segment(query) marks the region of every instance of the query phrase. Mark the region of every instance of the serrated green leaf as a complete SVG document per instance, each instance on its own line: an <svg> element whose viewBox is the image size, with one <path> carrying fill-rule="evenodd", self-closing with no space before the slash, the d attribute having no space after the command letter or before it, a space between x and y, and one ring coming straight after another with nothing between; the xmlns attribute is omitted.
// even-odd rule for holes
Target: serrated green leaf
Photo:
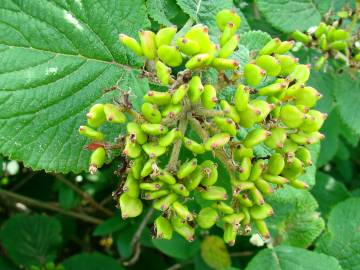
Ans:
<svg viewBox="0 0 360 270"><path fill-rule="evenodd" d="M344 200L350 197L351 195L342 182L336 180L331 176L322 172L317 172L316 177L316 181L317 183L311 191L311 192L316 199L319 205L319 209L323 216L327 217L330 211L333 207L335 205L339 202Z"/></svg>
<svg viewBox="0 0 360 270"><path fill-rule="evenodd" d="M85 114L89 107L97 102L108 102L119 93L113 91L105 93L104 90L118 83L121 89L126 85L131 85L133 96L140 97L148 88L146 80L139 80L137 71L132 71L129 65L139 65L139 58L118 42L118 34L122 32L135 37L139 29L149 25L143 0L128 1L96 0L71 1L61 4L55 1L35 1L5 0L0 3L0 85L0 108L1 112L0 123L0 152L14 159L24 161L25 165L37 169L64 172L86 170L90 152L82 150L87 140L78 136L77 127L86 122ZM109 137L115 136L119 132L119 128L112 128Z"/></svg>
<svg viewBox="0 0 360 270"><path fill-rule="evenodd" d="M360 217L360 198L350 198L345 201L339 203L334 207L330 213L326 232L319 240L316 245L316 250L323 253L336 257L344 270L354 270L359 269L360 255L360 235L359 231Z"/></svg>
<svg viewBox="0 0 360 270"><path fill-rule="evenodd" d="M277 191L267 198L268 203L273 207L275 215L267 220L267 221L272 237L275 244L285 244L300 247L307 247L318 237L324 228L324 221L316 210L318 208L318 204L309 191L298 190L291 187L287 187Z"/></svg>
<svg viewBox="0 0 360 270"><path fill-rule="evenodd" d="M277 29L287 33L292 32L296 30L304 31L308 29L309 27L318 25L321 21L321 17L320 13L315 5L314 6L313 0L256 0L256 4L260 11L268 22Z"/></svg>
<svg viewBox="0 0 360 270"><path fill-rule="evenodd" d="M249 51L260 50L267 42L271 40L271 36L268 34L264 32L257 30L255 31L249 31L242 34L241 35L240 44L244 45Z"/></svg>
<svg viewBox="0 0 360 270"><path fill-rule="evenodd" d="M101 254L99 253L83 253L71 257L67 259L62 263L66 270L96 270L100 269L113 270L120 270L124 269L119 262L112 258Z"/></svg>
<svg viewBox="0 0 360 270"><path fill-rule="evenodd" d="M245 17L241 11L235 7L233 1L229 0L177 0L178 5L181 7L183 11L189 15L194 21L198 23L202 23L208 26L211 34L215 37L221 35L216 25L215 18L218 12L224 9L235 9L241 18L241 25L239 31L242 32L250 30L250 28Z"/></svg>
<svg viewBox="0 0 360 270"><path fill-rule="evenodd" d="M231 260L230 256L223 239L218 236L213 235L215 236L208 236L204 238L201 244L201 256L207 265L214 269L223 269L227 268L231 266Z"/></svg>
<svg viewBox="0 0 360 270"><path fill-rule="evenodd" d="M200 247L200 241L196 239L195 241L190 244L185 239L178 235L178 234L174 233L172 240L154 239L152 241L155 247L162 252L169 256L180 259L187 259L191 258L199 251Z"/></svg>
<svg viewBox="0 0 360 270"><path fill-rule="evenodd" d="M164 25L165 26L171 26L172 24L168 18L166 14L167 9L166 8L166 4L167 0L147 0L146 3L146 4L150 17L160 24Z"/></svg>
<svg viewBox="0 0 360 270"><path fill-rule="evenodd" d="M55 260L58 248L62 240L61 233L61 226L58 220L44 215L37 215L29 216L31 215L20 214L12 217L6 221L0 231L0 242L7 252L9 256L17 265L21 265L28 268L32 265L40 266L50 261L51 262Z"/></svg>
<svg viewBox="0 0 360 270"><path fill-rule="evenodd" d="M339 112L339 116L346 125L357 134L360 135L360 80L360 75L355 74L353 78L350 76L348 72L343 72L343 74L336 76L334 88L334 95L337 102L337 107Z"/></svg>
<svg viewBox="0 0 360 270"><path fill-rule="evenodd" d="M341 270L341 268L338 261L333 257L318 253L294 247L286 246L279 246L272 249L264 249L258 253L256 255L250 262L247 266L245 270L253 270L264 269L265 266L267 270L309 270L307 269L315 270Z"/></svg>

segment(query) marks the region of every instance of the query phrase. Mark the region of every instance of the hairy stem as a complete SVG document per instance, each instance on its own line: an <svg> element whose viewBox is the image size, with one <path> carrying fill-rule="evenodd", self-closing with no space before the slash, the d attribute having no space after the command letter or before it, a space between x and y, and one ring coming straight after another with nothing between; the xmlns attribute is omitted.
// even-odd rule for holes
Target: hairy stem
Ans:
<svg viewBox="0 0 360 270"><path fill-rule="evenodd" d="M103 220L81 213L64 209L52 204L49 202L45 202L34 199L18 194L2 189L0 189L0 197L5 197L9 199L9 198L26 205L53 211L69 216L76 218L89 223L96 224L100 224L104 221Z"/></svg>

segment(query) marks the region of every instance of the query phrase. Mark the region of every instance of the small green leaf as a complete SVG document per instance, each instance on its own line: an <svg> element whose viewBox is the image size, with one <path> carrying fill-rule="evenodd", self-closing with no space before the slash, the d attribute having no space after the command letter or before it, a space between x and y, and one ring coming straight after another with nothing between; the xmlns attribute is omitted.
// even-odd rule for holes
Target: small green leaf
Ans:
<svg viewBox="0 0 360 270"><path fill-rule="evenodd" d="M321 20L321 16L316 6L314 5L313 0L256 0L256 4L260 11L268 22L277 29L287 33L292 32L296 30L304 31L311 27L319 24Z"/></svg>
<svg viewBox="0 0 360 270"><path fill-rule="evenodd" d="M61 184L59 188L59 205L65 209L69 209L73 208L78 205L81 199L75 191L64 184Z"/></svg>
<svg viewBox="0 0 360 270"><path fill-rule="evenodd" d="M318 204L310 192L295 189L290 187L285 188L277 191L272 195L267 198L268 203L273 207L275 215L267 220L272 237L275 244L286 244L299 247L307 247L318 237L324 228L325 225L323 220L316 210L318 208Z"/></svg>
<svg viewBox="0 0 360 270"><path fill-rule="evenodd" d="M345 201L338 203L330 212L326 233L320 238L316 244L316 250L323 253L336 257L344 270L354 270L359 269L360 255L360 226L359 228L360 220L360 198L350 198Z"/></svg>
<svg viewBox="0 0 360 270"><path fill-rule="evenodd" d="M28 268L32 265L40 266L50 261L51 262L55 260L57 254L57 250L62 240L61 233L61 226L58 220L44 215L33 215L33 216L21 214L19 215L15 215L5 222L0 232L0 241L10 257L16 264L24 266Z"/></svg>
<svg viewBox="0 0 360 270"><path fill-rule="evenodd" d="M322 172L317 172L316 177L316 184L311 191L311 192L316 199L319 205L319 208L323 216L325 217L329 214L331 209L339 202L344 200L350 197L351 195L342 182L336 180L331 176Z"/></svg>
<svg viewBox="0 0 360 270"><path fill-rule="evenodd" d="M333 257L318 253L294 247L286 246L279 246L272 249L264 249L259 252L250 262L247 266L245 270L257 270L266 268L268 270L307 270L309 269L314 270L341 270L341 268L338 261Z"/></svg>
<svg viewBox="0 0 360 270"><path fill-rule="evenodd" d="M231 259L228 251L223 239L218 236L208 236L203 239L203 240L201 244L201 255L204 261L211 267L215 269L223 269L227 268L231 266Z"/></svg>
<svg viewBox="0 0 360 270"><path fill-rule="evenodd" d="M166 13L167 9L166 10L168 0L147 0L146 2L147 10L151 18L153 19L160 24L161 24L165 26L171 26L172 24L168 18Z"/></svg>
<svg viewBox="0 0 360 270"><path fill-rule="evenodd" d="M109 219L108 219L101 224L97 225L93 233L94 236L102 236L106 235L111 234L124 228L129 224L128 222L123 220L119 214L116 214L115 216Z"/></svg>
<svg viewBox="0 0 360 270"><path fill-rule="evenodd" d="M244 45L249 51L256 51L261 49L265 44L271 40L271 36L268 34L264 32L257 30L255 31L250 31L246 32L241 35L240 44Z"/></svg>
<svg viewBox="0 0 360 270"><path fill-rule="evenodd" d="M191 244L180 236L178 234L174 233L172 240L154 239L152 241L154 245L154 246L162 252L169 256L180 259L187 259L191 258L199 251L200 247L200 241L196 240L193 242Z"/></svg>
<svg viewBox="0 0 360 270"><path fill-rule="evenodd" d="M120 270L124 269L119 262L112 258L101 254L99 253L83 253L71 257L67 259L62 263L64 266L66 270L97 270L101 269L112 270Z"/></svg>

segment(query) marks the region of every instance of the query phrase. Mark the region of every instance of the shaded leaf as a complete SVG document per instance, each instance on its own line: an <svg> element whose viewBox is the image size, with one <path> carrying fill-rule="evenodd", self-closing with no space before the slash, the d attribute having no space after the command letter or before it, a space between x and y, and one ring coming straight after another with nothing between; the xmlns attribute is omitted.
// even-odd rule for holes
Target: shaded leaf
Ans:
<svg viewBox="0 0 360 270"><path fill-rule="evenodd" d="M99 253L82 253L71 257L67 259L62 263L66 270L96 270L100 269L113 270L120 270L124 269L119 262L112 258L101 254Z"/></svg>
<svg viewBox="0 0 360 270"><path fill-rule="evenodd" d="M40 266L50 261L51 262L55 260L57 254L57 250L62 240L61 233L61 226L58 220L44 215L33 215L33 216L21 214L12 217L5 222L0 232L0 242L7 252L9 256L16 264L28 267L32 265Z"/></svg>
<svg viewBox="0 0 360 270"><path fill-rule="evenodd" d="M108 219L101 224L97 225L93 233L94 236L102 236L110 234L120 230L124 228L129 224L128 222L123 220L119 214L117 213L115 216L109 219Z"/></svg>
<svg viewBox="0 0 360 270"><path fill-rule="evenodd" d="M208 236L203 239L203 240L201 244L201 256L203 260L204 260L206 264L215 269L223 269L227 268L231 266L231 259L226 246L223 239L218 236Z"/></svg>

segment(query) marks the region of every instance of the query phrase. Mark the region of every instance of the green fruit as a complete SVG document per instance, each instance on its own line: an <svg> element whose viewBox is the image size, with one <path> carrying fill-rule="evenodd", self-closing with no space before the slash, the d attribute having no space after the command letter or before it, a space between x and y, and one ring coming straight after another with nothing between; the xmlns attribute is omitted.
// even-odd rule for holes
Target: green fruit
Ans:
<svg viewBox="0 0 360 270"><path fill-rule="evenodd" d="M159 217L155 219L154 224L155 234L156 238L170 240L172 239L173 229L171 224L169 221L169 220L162 216L159 216Z"/></svg>
<svg viewBox="0 0 360 270"><path fill-rule="evenodd" d="M235 107L239 112L245 111L249 102L250 96L250 89L244 85L243 84L239 84L237 88L234 95Z"/></svg>
<svg viewBox="0 0 360 270"><path fill-rule="evenodd" d="M287 85L287 81L283 80L285 81L276 82L261 88L258 91L258 95L265 96L271 96L280 94L281 92L285 90L288 84Z"/></svg>
<svg viewBox="0 0 360 270"><path fill-rule="evenodd" d="M274 153L270 158L268 162L267 171L267 173L269 173L273 175L279 175L283 170L285 166L285 160L283 156L282 155L278 153Z"/></svg>
<svg viewBox="0 0 360 270"><path fill-rule="evenodd" d="M219 216L216 210L210 207L206 207L202 209L201 209L199 213L196 218L197 223L201 229L209 229L214 226L219 217Z"/></svg>
<svg viewBox="0 0 360 270"><path fill-rule="evenodd" d="M305 34L300 31L296 30L298 31L296 31L291 34L292 38L297 41L306 44L310 43L311 39L311 37Z"/></svg>
<svg viewBox="0 0 360 270"><path fill-rule="evenodd" d="M204 144L204 146L207 151L211 151L215 149L220 148L224 146L228 143L230 139L230 135L226 133L218 133L207 140Z"/></svg>
<svg viewBox="0 0 360 270"><path fill-rule="evenodd" d="M149 142L151 143L147 143L143 145L142 146L142 147L146 154L152 159L158 157L162 155L166 152L166 147L161 146L154 142Z"/></svg>
<svg viewBox="0 0 360 270"><path fill-rule="evenodd" d="M123 152L123 154L131 158L136 158L140 156L141 152L141 147L136 141L132 141L130 137L131 136L126 136L125 145Z"/></svg>
<svg viewBox="0 0 360 270"><path fill-rule="evenodd" d="M298 105L303 105L309 108L310 108L316 105L316 102L321 98L321 94L314 88L313 87L305 86L307 87L299 88L297 92L296 90L293 96L295 99L295 104Z"/></svg>
<svg viewBox="0 0 360 270"><path fill-rule="evenodd" d="M156 42L156 47L158 48L163 45L170 45L171 42L175 35L177 31L177 27L176 26L172 26L170 27L166 27L159 30L156 34L155 40Z"/></svg>
<svg viewBox="0 0 360 270"><path fill-rule="evenodd" d="M141 174L141 170L142 170L144 164L143 163L143 158L141 157L134 159L130 161L130 167L132 175L137 179L140 179Z"/></svg>
<svg viewBox="0 0 360 270"><path fill-rule="evenodd" d="M180 235L185 239L190 242L191 242L194 240L195 236L195 229L185 222L185 224L182 219L176 216L172 216L171 219L171 223L174 230L176 232Z"/></svg>
<svg viewBox="0 0 360 270"><path fill-rule="evenodd" d="M220 102L220 106L223 111L224 111L225 115L226 116L232 119L235 123L239 123L240 121L240 117L239 113L234 106L230 105L226 100L221 100Z"/></svg>
<svg viewBox="0 0 360 270"><path fill-rule="evenodd" d="M157 78L158 78L161 84L165 86L169 85L172 79L171 76L171 69L165 65L165 64L158 60L157 62L156 60L156 66L155 64Z"/></svg>
<svg viewBox="0 0 360 270"><path fill-rule="evenodd" d="M306 65L298 64L294 69L289 75L288 77L290 81L292 80L296 80L296 82L304 83L309 79L310 73L310 65Z"/></svg>
<svg viewBox="0 0 360 270"><path fill-rule="evenodd" d="M282 42L281 42L280 46L276 49L275 53L278 54L284 54L290 51L293 47L295 43L294 41L284 41Z"/></svg>
<svg viewBox="0 0 360 270"><path fill-rule="evenodd" d="M281 40L279 38L275 38L271 40L259 51L259 55L268 55L272 54L278 49L281 44Z"/></svg>
<svg viewBox="0 0 360 270"><path fill-rule="evenodd" d="M127 177L122 189L128 195L134 198L138 198L140 194L139 183L137 179L131 174L133 173L129 173L127 176Z"/></svg>
<svg viewBox="0 0 360 270"><path fill-rule="evenodd" d="M234 193L235 195L241 192L242 191L248 190L255 187L255 186L253 182L246 181L247 179L246 180L239 182L233 182L234 189Z"/></svg>
<svg viewBox="0 0 360 270"><path fill-rule="evenodd" d="M201 101L203 106L207 109L213 109L216 105L218 100L216 95L216 91L215 87L209 84L204 86L204 90L202 94L201 95Z"/></svg>
<svg viewBox="0 0 360 270"><path fill-rule="evenodd" d="M246 109L247 110L242 111L239 113L240 117L240 126L244 127L245 128L250 128L255 124L258 117L261 113L260 111L253 106L249 104L248 105Z"/></svg>
<svg viewBox="0 0 360 270"><path fill-rule="evenodd" d="M271 185L266 181L260 178L254 182L257 189L265 196L270 194L274 192L274 190Z"/></svg>
<svg viewBox="0 0 360 270"><path fill-rule="evenodd" d="M199 53L200 49L200 44L199 46L198 42L185 38L178 38L176 42L176 44L181 52L189 56Z"/></svg>
<svg viewBox="0 0 360 270"><path fill-rule="evenodd" d="M215 184L217 182L218 176L217 164L213 162L210 160L205 160L205 161L201 163L201 173L203 177L202 176L201 184L204 186L211 186Z"/></svg>
<svg viewBox="0 0 360 270"><path fill-rule="evenodd" d="M216 18L216 23L218 28L222 31L223 31L226 26L229 22L232 22L235 26L237 30L239 28L241 23L241 19L239 15L236 12L236 11L228 9L224 9L217 13Z"/></svg>
<svg viewBox="0 0 360 270"><path fill-rule="evenodd" d="M183 108L184 107L180 104L169 104L165 106L161 113L161 114L163 117L172 119L176 117L182 112Z"/></svg>
<svg viewBox="0 0 360 270"><path fill-rule="evenodd" d="M240 205L244 206L242 209L246 208L245 207L249 207L253 206L253 202L249 197L247 193L243 193L236 196L236 198L240 204Z"/></svg>
<svg viewBox="0 0 360 270"><path fill-rule="evenodd" d="M268 55L263 55L261 56L257 57L255 61L256 65L265 70L267 75L276 77L280 72L281 70L281 66L279 60L278 61L275 57Z"/></svg>
<svg viewBox="0 0 360 270"><path fill-rule="evenodd" d="M97 170L97 169L102 167L105 162L106 158L106 152L104 148L103 147L99 147L91 154L90 161L90 165L89 169L90 173L94 174Z"/></svg>
<svg viewBox="0 0 360 270"><path fill-rule="evenodd" d="M119 197L119 202L121 213L123 219L132 218L139 216L142 212L143 210L143 206L142 202L139 198L135 198L130 196L126 193L124 193Z"/></svg>
<svg viewBox="0 0 360 270"><path fill-rule="evenodd" d="M241 181L245 181L249 178L251 171L252 163L250 158L246 157L245 159L244 157L240 164L239 169L239 180Z"/></svg>
<svg viewBox="0 0 360 270"><path fill-rule="evenodd" d="M148 191L157 191L161 189L164 185L164 183L163 182L159 182L155 181L157 182L144 182L140 183L139 187L140 187L141 190Z"/></svg>
<svg viewBox="0 0 360 270"><path fill-rule="evenodd" d="M218 70L233 70L235 69L239 66L239 62L233 59L220 58L216 58L212 61L211 66L217 69Z"/></svg>
<svg viewBox="0 0 360 270"><path fill-rule="evenodd" d="M255 204L259 205L263 205L265 202L262 194L256 187L249 189L249 192Z"/></svg>
<svg viewBox="0 0 360 270"><path fill-rule="evenodd" d="M177 201L172 204L172 208L179 217L187 221L191 221L193 220L193 216L187 207Z"/></svg>
<svg viewBox="0 0 360 270"><path fill-rule="evenodd" d="M147 134L149 135L156 136L163 135L168 133L168 128L165 126L161 124L155 124L145 123L141 125L141 130Z"/></svg>
<svg viewBox="0 0 360 270"><path fill-rule="evenodd" d="M259 112L255 120L256 123L259 123L265 120L274 107L274 105L272 104L270 104L265 101L260 99L256 99L251 101L250 104L253 108Z"/></svg>
<svg viewBox="0 0 360 270"><path fill-rule="evenodd" d="M158 48L157 53L162 62L171 67L176 67L180 65L181 65L183 59L182 58L180 51L174 46L167 45L163 45Z"/></svg>
<svg viewBox="0 0 360 270"><path fill-rule="evenodd" d="M240 35L235 35L229 39L221 48L218 55L221 58L226 58L233 54L234 51L237 47L240 40Z"/></svg>
<svg viewBox="0 0 360 270"><path fill-rule="evenodd" d="M123 112L120 111L118 107L113 104L105 104L104 107L104 111L107 121L111 123L115 123L120 124L125 122L126 121L126 117Z"/></svg>
<svg viewBox="0 0 360 270"><path fill-rule="evenodd" d="M175 193L171 193L164 197L163 197L159 199L153 203L153 208L160 211L165 211L170 208L172 204L176 201L177 201L178 197Z"/></svg>
<svg viewBox="0 0 360 270"><path fill-rule="evenodd" d="M183 99L186 95L189 89L189 85L187 84L183 84L179 87L173 92L171 100L172 104L177 104L181 103Z"/></svg>
<svg viewBox="0 0 360 270"><path fill-rule="evenodd" d="M298 128L305 132L314 132L320 130L324 122L327 117L327 114L324 114L316 110L310 110L306 116L307 116L302 125Z"/></svg>
<svg viewBox="0 0 360 270"><path fill-rule="evenodd" d="M251 181L255 181L259 179L264 170L265 170L266 166L265 160L261 159L257 159L252 166L250 175L248 180Z"/></svg>
<svg viewBox="0 0 360 270"><path fill-rule="evenodd" d="M146 192L142 193L142 194L141 198L145 200L155 200L163 197L169 194L169 191L167 190L157 190L159 191L154 191Z"/></svg>
<svg viewBox="0 0 360 270"><path fill-rule="evenodd" d="M198 43L200 47L199 53L206 53L210 51L211 47L211 43L210 38L208 33L208 29L206 26L200 25L195 25L185 34L185 38L186 38L193 41Z"/></svg>
<svg viewBox="0 0 360 270"><path fill-rule="evenodd" d="M293 157L295 158L291 158L291 161L288 160L284 169L281 174L283 176L289 179L294 179L301 175L303 173L304 169L304 165L301 160L297 159L299 158Z"/></svg>
<svg viewBox="0 0 360 270"><path fill-rule="evenodd" d="M180 139L182 136L178 128L174 128L166 134L159 138L158 144L161 146L166 147L172 144L176 139Z"/></svg>
<svg viewBox="0 0 360 270"><path fill-rule="evenodd" d="M235 34L237 29L235 24L231 22L230 22L226 24L224 29L221 34L220 38L220 42L219 42L221 47L223 47L233 38Z"/></svg>
<svg viewBox="0 0 360 270"><path fill-rule="evenodd" d="M218 210L224 214L232 214L234 213L234 209L230 206L224 202L220 201L218 202L217 202L213 204L212 205L213 208Z"/></svg>
<svg viewBox="0 0 360 270"><path fill-rule="evenodd" d="M295 155L296 157L303 162L305 166L309 166L312 165L311 154L311 153L307 148L303 147L300 147L296 150Z"/></svg>
<svg viewBox="0 0 360 270"><path fill-rule="evenodd" d="M275 57L279 62L281 66L280 76L286 76L290 74L294 70L298 63L298 59L290 55L282 55L279 54L275 55Z"/></svg>
<svg viewBox="0 0 360 270"><path fill-rule="evenodd" d="M155 124L159 124L161 122L162 118L161 114L156 105L146 102L142 104L141 108L141 112L145 119L151 123Z"/></svg>
<svg viewBox="0 0 360 270"><path fill-rule="evenodd" d="M170 185L174 185L176 182L176 180L169 172L165 170L161 170L159 173L159 175L157 176L161 181Z"/></svg>
<svg viewBox="0 0 360 270"><path fill-rule="evenodd" d="M85 126L80 126L79 129L79 134L80 134L87 137L87 138L91 139L95 141L100 141L104 140L104 134L89 127Z"/></svg>
<svg viewBox="0 0 360 270"><path fill-rule="evenodd" d="M247 148L242 145L237 145L235 149L233 151L233 156L236 161L240 161L244 158L247 157L252 158L254 156L253 149L251 148Z"/></svg>
<svg viewBox="0 0 360 270"><path fill-rule="evenodd" d="M104 124L106 120L106 116L104 112L104 105L102 104L96 104L92 106L86 116L87 116L87 121L88 125L94 128L97 128Z"/></svg>
<svg viewBox="0 0 360 270"><path fill-rule="evenodd" d="M124 34L120 34L119 37L120 42L124 44L124 45L130 49L139 56L141 56L143 54L141 46L135 39L128 36Z"/></svg>
<svg viewBox="0 0 360 270"><path fill-rule="evenodd" d="M241 212L237 213L236 213L224 216L222 219L225 223L230 224L235 228L238 229L240 228L241 222L244 218L244 214Z"/></svg>
<svg viewBox="0 0 360 270"><path fill-rule="evenodd" d="M270 238L270 234L265 221L261 219L254 219L254 222L257 229L261 237L266 240Z"/></svg>
<svg viewBox="0 0 360 270"><path fill-rule="evenodd" d="M226 200L228 199L228 196L226 191L223 187L217 186L210 186L200 192L201 196L204 200L213 200L217 201Z"/></svg>
<svg viewBox="0 0 360 270"><path fill-rule="evenodd" d="M292 180L291 180L289 184L293 187L299 189L308 189L309 187L310 186L306 183L300 180L296 179Z"/></svg>
<svg viewBox="0 0 360 270"><path fill-rule="evenodd" d="M151 159L149 159L144 165L141 171L140 176L143 178L151 174L153 171L154 166L156 165L155 160Z"/></svg>
<svg viewBox="0 0 360 270"><path fill-rule="evenodd" d="M205 148L203 144L200 144L195 141L185 137L183 139L183 145L189 150L195 154L203 154L205 152Z"/></svg>
<svg viewBox="0 0 360 270"><path fill-rule="evenodd" d="M207 66L212 62L213 58L213 57L211 54L207 53L201 53L203 54L198 54L194 56L187 61L185 65L186 68L189 69L193 70L194 69L198 69L203 68Z"/></svg>
<svg viewBox="0 0 360 270"><path fill-rule="evenodd" d="M271 184L283 185L289 182L290 181L286 178L278 175L264 174L263 175L263 179L267 181L268 182L273 183Z"/></svg>
<svg viewBox="0 0 360 270"><path fill-rule="evenodd" d="M198 159L194 158L193 159L189 161L182 164L178 170L176 176L180 179L182 179L189 175L196 169L197 165L197 160Z"/></svg>
<svg viewBox="0 0 360 270"><path fill-rule="evenodd" d="M129 135L135 138L136 142L142 145L143 144L147 142L148 136L146 135L138 124L134 122L129 122L127 125L127 131Z"/></svg>
<svg viewBox="0 0 360 270"><path fill-rule="evenodd" d="M189 86L188 95L189 98L192 103L196 103L199 101L204 90L204 86L202 85L201 78L198 76L193 76L189 82Z"/></svg>
<svg viewBox="0 0 360 270"><path fill-rule="evenodd" d="M223 236L224 242L228 244L229 246L233 246L235 244L237 233L237 229L231 224L226 223L224 226L224 234Z"/></svg>
<svg viewBox="0 0 360 270"><path fill-rule="evenodd" d="M304 121L306 116L305 115L305 114L300 111L296 106L288 104L287 104L281 107L280 115L280 118L283 123L290 128L296 128L300 126Z"/></svg>
<svg viewBox="0 0 360 270"><path fill-rule="evenodd" d="M327 25L323 22L321 22L317 27L314 33L314 34L316 38L320 38L324 33L325 35L328 29Z"/></svg>
<svg viewBox="0 0 360 270"><path fill-rule="evenodd" d="M213 121L220 130L222 132L230 134L231 136L235 136L237 132L237 128L235 123L231 118L216 116L213 119Z"/></svg>
<svg viewBox="0 0 360 270"><path fill-rule="evenodd" d="M156 47L155 34L151 31L147 31L141 30L139 33L140 41L143 55L148 59L153 60L156 58Z"/></svg>
<svg viewBox="0 0 360 270"><path fill-rule="evenodd" d="M249 63L244 66L244 76L247 84L251 85L251 86L255 87L259 85L263 79L266 73L265 70L254 64Z"/></svg>
<svg viewBox="0 0 360 270"><path fill-rule="evenodd" d="M169 92L165 92L149 91L144 97L144 101L158 105L165 105L170 104L171 100L171 95Z"/></svg>
<svg viewBox="0 0 360 270"><path fill-rule="evenodd" d="M176 184L170 186L171 189L177 194L183 197L188 197L190 194L189 189L188 191L186 187L184 187L186 186L180 183L176 183Z"/></svg>
<svg viewBox="0 0 360 270"><path fill-rule="evenodd" d="M191 191L197 188L200 184L203 178L203 175L201 167L197 166L195 170L188 176L185 178L184 183L185 186L188 191Z"/></svg>
<svg viewBox="0 0 360 270"><path fill-rule="evenodd" d="M257 145L266 140L267 137L271 135L271 132L261 128L256 128L248 133L243 142L243 145L248 148L252 148Z"/></svg>

